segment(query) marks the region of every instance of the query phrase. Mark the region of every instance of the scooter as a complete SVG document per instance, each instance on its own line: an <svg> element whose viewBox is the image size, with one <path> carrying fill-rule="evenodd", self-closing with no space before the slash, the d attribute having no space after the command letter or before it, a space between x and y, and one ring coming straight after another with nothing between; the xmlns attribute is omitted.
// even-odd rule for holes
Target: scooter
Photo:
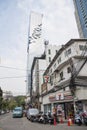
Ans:
<svg viewBox="0 0 87 130"><path fill-rule="evenodd" d="M87 113L83 112L81 115L81 117L84 125L85 124L87 127Z"/></svg>
<svg viewBox="0 0 87 130"><path fill-rule="evenodd" d="M51 115L51 114L46 115L45 113L43 116L42 114L38 120L39 123L48 124L53 124L54 123L54 119Z"/></svg>
<svg viewBox="0 0 87 130"><path fill-rule="evenodd" d="M44 121L44 117L45 116L41 115L38 120L39 123L43 123Z"/></svg>
<svg viewBox="0 0 87 130"><path fill-rule="evenodd" d="M79 114L75 114L75 124L79 125L80 127L82 124L82 120Z"/></svg>
<svg viewBox="0 0 87 130"><path fill-rule="evenodd" d="M86 126L87 126L87 117L83 117L83 121Z"/></svg>

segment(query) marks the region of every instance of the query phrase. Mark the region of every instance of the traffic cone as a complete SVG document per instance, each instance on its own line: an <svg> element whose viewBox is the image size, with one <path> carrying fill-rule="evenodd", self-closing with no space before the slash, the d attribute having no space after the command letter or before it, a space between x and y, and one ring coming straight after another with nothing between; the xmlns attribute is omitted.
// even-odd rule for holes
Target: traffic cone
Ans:
<svg viewBox="0 0 87 130"><path fill-rule="evenodd" d="M70 117L70 125L74 124L72 123L72 119Z"/></svg>
<svg viewBox="0 0 87 130"><path fill-rule="evenodd" d="M54 117L54 125L57 125L56 120Z"/></svg>
<svg viewBox="0 0 87 130"><path fill-rule="evenodd" d="M70 121L70 117L68 120L68 126L72 125L71 124Z"/></svg>

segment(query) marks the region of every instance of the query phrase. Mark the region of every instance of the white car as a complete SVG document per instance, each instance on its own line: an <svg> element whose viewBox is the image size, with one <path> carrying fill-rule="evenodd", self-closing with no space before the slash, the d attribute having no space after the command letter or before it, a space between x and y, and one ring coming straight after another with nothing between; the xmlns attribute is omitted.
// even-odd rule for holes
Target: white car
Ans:
<svg viewBox="0 0 87 130"><path fill-rule="evenodd" d="M2 109L1 114L5 114L5 111L3 110Z"/></svg>
<svg viewBox="0 0 87 130"><path fill-rule="evenodd" d="M29 108L27 112L27 119L31 120L29 121L34 121L34 119L38 116L39 112L39 110L35 108Z"/></svg>

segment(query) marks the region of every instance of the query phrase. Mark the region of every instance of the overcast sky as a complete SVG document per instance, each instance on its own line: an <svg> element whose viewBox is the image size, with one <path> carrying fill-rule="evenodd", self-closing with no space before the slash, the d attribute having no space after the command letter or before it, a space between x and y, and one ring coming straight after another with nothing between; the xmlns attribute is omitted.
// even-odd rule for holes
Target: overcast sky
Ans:
<svg viewBox="0 0 87 130"><path fill-rule="evenodd" d="M59 45L64 44L73 38L79 38L78 34L77 27L74 14L74 9L73 0L0 0L0 85L3 91L13 91L11 92L15 95L24 94L26 93L26 84L25 79L26 81L26 77L27 48L28 35L29 21L29 16L31 11L34 11L38 13L42 13L43 14L42 27L42 35L43 39L48 39L50 44L55 44ZM32 48L31 52L31 56L32 56L34 52L36 50ZM12 69L10 68L8 67L12 67ZM9 68L4 68L7 67ZM17 68L19 69L14 69ZM22 69L24 70L19 70Z"/></svg>

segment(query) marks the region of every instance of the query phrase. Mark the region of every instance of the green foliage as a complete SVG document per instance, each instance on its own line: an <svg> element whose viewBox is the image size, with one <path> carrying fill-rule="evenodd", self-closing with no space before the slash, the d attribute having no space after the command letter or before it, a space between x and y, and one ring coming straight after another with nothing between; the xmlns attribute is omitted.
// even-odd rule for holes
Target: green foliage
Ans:
<svg viewBox="0 0 87 130"><path fill-rule="evenodd" d="M0 86L0 97L2 97L3 93L2 89L1 88Z"/></svg>
<svg viewBox="0 0 87 130"><path fill-rule="evenodd" d="M12 110L17 106L17 102L13 99L12 98L9 102L9 109Z"/></svg>
<svg viewBox="0 0 87 130"><path fill-rule="evenodd" d="M0 109L7 110L7 109L12 110L17 106L22 106L24 109L25 105L25 96L18 96L9 100L7 99L8 100L3 100L1 96L0 99L0 106L1 108Z"/></svg>
<svg viewBox="0 0 87 130"><path fill-rule="evenodd" d="M2 109L4 110L8 109L9 102L7 101L9 100L2 100Z"/></svg>
<svg viewBox="0 0 87 130"><path fill-rule="evenodd" d="M1 96L0 98L0 110L2 107L2 102L3 98Z"/></svg>
<svg viewBox="0 0 87 130"><path fill-rule="evenodd" d="M17 101L18 106L22 106L24 109L25 103L25 98L27 97L23 96L17 96L16 98L15 96L16 103Z"/></svg>

